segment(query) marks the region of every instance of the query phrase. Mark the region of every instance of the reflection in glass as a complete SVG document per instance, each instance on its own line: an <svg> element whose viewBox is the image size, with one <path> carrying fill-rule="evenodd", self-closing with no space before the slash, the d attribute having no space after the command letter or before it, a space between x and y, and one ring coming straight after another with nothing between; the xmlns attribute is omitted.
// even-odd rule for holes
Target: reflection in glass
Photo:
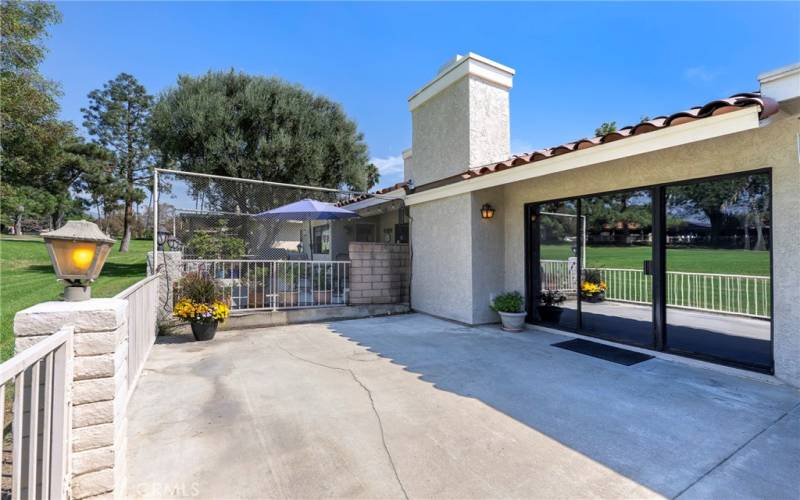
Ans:
<svg viewBox="0 0 800 500"><path fill-rule="evenodd" d="M704 181L667 188L667 281L666 285L667 317L666 345L670 350L701 355L741 364L769 367L771 363L770 328L771 305L770 264L771 221L770 216L770 183L768 174L752 174L718 180Z"/></svg>
<svg viewBox="0 0 800 500"><path fill-rule="evenodd" d="M563 310L556 326L573 329L577 328L577 211L574 201L546 203L539 206L538 218L540 263L539 290L557 290L563 293L568 299L561 305Z"/></svg>
<svg viewBox="0 0 800 500"><path fill-rule="evenodd" d="M649 347L653 346L652 311L652 277L644 272L645 262L652 260L652 198L650 190L636 190L583 198L581 200L581 219L585 225L585 245L580 293L582 328L586 333L622 342Z"/></svg>

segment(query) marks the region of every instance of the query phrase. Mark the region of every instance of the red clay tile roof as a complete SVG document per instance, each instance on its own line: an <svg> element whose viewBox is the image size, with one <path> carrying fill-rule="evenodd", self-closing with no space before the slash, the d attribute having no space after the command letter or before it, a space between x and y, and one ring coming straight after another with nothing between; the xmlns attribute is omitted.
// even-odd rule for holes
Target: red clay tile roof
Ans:
<svg viewBox="0 0 800 500"><path fill-rule="evenodd" d="M760 119L767 118L778 111L778 102L763 96L758 92L736 94L727 99L714 100L702 106L698 106L666 116L661 116L630 126L624 127L614 132L599 137L587 138L524 154L516 155L507 160L470 169L460 174L417 187L414 191L422 191L491 173L533 163L538 161L619 140L672 126L678 125L709 117L723 114L752 106L758 106Z"/></svg>
<svg viewBox="0 0 800 500"><path fill-rule="evenodd" d="M337 202L336 206L343 206L367 199L377 195L385 194L395 190L405 188L408 184L405 182L400 182L391 186L384 188L378 190L370 193L364 193L357 196L352 197L348 199Z"/></svg>

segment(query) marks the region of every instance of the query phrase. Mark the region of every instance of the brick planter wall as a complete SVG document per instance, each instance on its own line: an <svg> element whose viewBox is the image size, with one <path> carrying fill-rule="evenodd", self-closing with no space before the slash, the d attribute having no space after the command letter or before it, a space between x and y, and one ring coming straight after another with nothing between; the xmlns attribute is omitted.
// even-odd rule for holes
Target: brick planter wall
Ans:
<svg viewBox="0 0 800 500"><path fill-rule="evenodd" d="M407 244L365 243L350 242L349 247L349 255L351 260L350 275L350 289L349 302L354 305L363 304L388 304L407 303L409 286L409 257Z"/></svg>

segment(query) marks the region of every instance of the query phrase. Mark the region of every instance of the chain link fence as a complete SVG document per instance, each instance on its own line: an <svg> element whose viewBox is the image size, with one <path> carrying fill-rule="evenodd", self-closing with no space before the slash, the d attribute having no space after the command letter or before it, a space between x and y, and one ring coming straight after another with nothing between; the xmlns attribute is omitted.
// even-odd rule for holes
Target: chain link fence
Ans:
<svg viewBox="0 0 800 500"><path fill-rule="evenodd" d="M348 301L349 285L348 234L345 221L356 216L337 206L337 202L349 198L353 193L340 190L230 178L165 170L156 170L157 195L156 246L161 264L172 264L171 282L176 284L185 273L201 273L215 278L232 309L275 309L345 305Z"/></svg>

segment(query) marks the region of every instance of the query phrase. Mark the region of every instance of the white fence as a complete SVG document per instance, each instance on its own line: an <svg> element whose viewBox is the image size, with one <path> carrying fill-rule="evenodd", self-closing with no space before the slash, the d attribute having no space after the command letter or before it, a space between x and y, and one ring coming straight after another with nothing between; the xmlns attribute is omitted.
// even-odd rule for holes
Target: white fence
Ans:
<svg viewBox="0 0 800 500"><path fill-rule="evenodd" d="M157 336L157 318L159 274L155 274L140 281L115 296L118 299L124 299L128 301L127 319L128 323L128 354L127 358L128 370L127 374L128 380L128 399L132 395L142 369Z"/></svg>
<svg viewBox="0 0 800 500"><path fill-rule="evenodd" d="M230 301L232 310L270 310L315 307L342 306L348 304L350 261L329 261L243 260L213 260L191 259L183 261L183 273L196 272L212 276L221 284L223 295Z"/></svg>
<svg viewBox="0 0 800 500"><path fill-rule="evenodd" d="M66 395L72 380L71 368L73 328L64 328L0 365L0 414L5 425L7 386L13 382L12 450L11 498L66 498L67 479L69 403Z"/></svg>
<svg viewBox="0 0 800 500"><path fill-rule="evenodd" d="M748 316L760 318L771 318L771 301L770 278L766 276L738 275L678 272L668 271L667 276L667 305L671 307ZM606 299L614 301L647 304L652 303L652 277L637 269L588 268L583 271L591 270L598 271L607 285ZM568 261L544 260L541 263L541 281L543 289L558 289L568 293L576 293L576 277L573 263Z"/></svg>

